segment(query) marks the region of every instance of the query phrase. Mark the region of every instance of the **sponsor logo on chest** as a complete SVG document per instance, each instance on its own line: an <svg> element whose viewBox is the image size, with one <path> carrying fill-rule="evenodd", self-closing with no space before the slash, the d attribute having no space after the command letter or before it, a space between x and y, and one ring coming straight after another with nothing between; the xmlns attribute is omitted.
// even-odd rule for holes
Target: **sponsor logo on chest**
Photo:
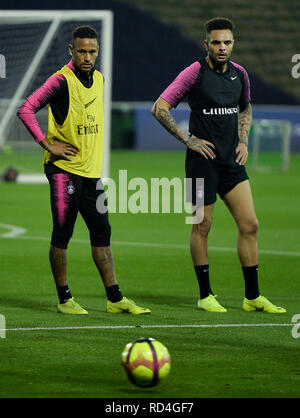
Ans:
<svg viewBox="0 0 300 418"><path fill-rule="evenodd" d="M235 107L228 108L224 107L219 107L217 108L207 108L203 109L203 114L208 115L224 115L237 114L239 108Z"/></svg>

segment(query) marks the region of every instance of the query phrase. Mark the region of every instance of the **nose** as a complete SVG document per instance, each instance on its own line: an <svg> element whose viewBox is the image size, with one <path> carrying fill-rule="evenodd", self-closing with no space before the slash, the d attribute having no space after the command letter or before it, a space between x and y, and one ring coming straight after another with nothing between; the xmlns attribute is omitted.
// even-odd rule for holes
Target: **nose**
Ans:
<svg viewBox="0 0 300 418"><path fill-rule="evenodd" d="M84 57L84 59L86 62L90 62L90 58L91 58L89 53L86 53Z"/></svg>

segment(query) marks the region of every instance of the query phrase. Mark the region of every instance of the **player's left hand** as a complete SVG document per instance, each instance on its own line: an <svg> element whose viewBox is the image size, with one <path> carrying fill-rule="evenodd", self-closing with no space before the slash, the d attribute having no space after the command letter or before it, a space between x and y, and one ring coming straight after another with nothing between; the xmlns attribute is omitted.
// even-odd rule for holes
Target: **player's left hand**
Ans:
<svg viewBox="0 0 300 418"><path fill-rule="evenodd" d="M248 158L248 149L247 145L241 142L240 141L236 149L236 162L241 165L245 165L246 162Z"/></svg>

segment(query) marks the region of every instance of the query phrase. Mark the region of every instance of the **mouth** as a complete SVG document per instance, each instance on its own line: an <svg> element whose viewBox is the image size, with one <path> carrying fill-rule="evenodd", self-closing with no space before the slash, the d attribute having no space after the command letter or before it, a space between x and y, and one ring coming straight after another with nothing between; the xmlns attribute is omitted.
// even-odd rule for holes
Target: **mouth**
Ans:
<svg viewBox="0 0 300 418"><path fill-rule="evenodd" d="M217 57L219 59L226 59L227 57L227 55L225 54L218 54Z"/></svg>
<svg viewBox="0 0 300 418"><path fill-rule="evenodd" d="M91 69L92 65L90 64L82 64L81 67L86 70L87 70Z"/></svg>

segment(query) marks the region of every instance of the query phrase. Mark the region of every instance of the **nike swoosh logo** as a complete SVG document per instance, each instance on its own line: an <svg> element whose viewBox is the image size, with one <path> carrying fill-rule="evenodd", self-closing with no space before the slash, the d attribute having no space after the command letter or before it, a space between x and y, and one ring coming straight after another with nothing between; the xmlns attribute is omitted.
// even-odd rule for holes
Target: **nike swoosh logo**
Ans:
<svg viewBox="0 0 300 418"><path fill-rule="evenodd" d="M93 100L84 105L86 109L88 107L96 100L97 96L93 99Z"/></svg>
<svg viewBox="0 0 300 418"><path fill-rule="evenodd" d="M231 77L231 80L233 80L237 78L237 76L233 77Z"/></svg>

